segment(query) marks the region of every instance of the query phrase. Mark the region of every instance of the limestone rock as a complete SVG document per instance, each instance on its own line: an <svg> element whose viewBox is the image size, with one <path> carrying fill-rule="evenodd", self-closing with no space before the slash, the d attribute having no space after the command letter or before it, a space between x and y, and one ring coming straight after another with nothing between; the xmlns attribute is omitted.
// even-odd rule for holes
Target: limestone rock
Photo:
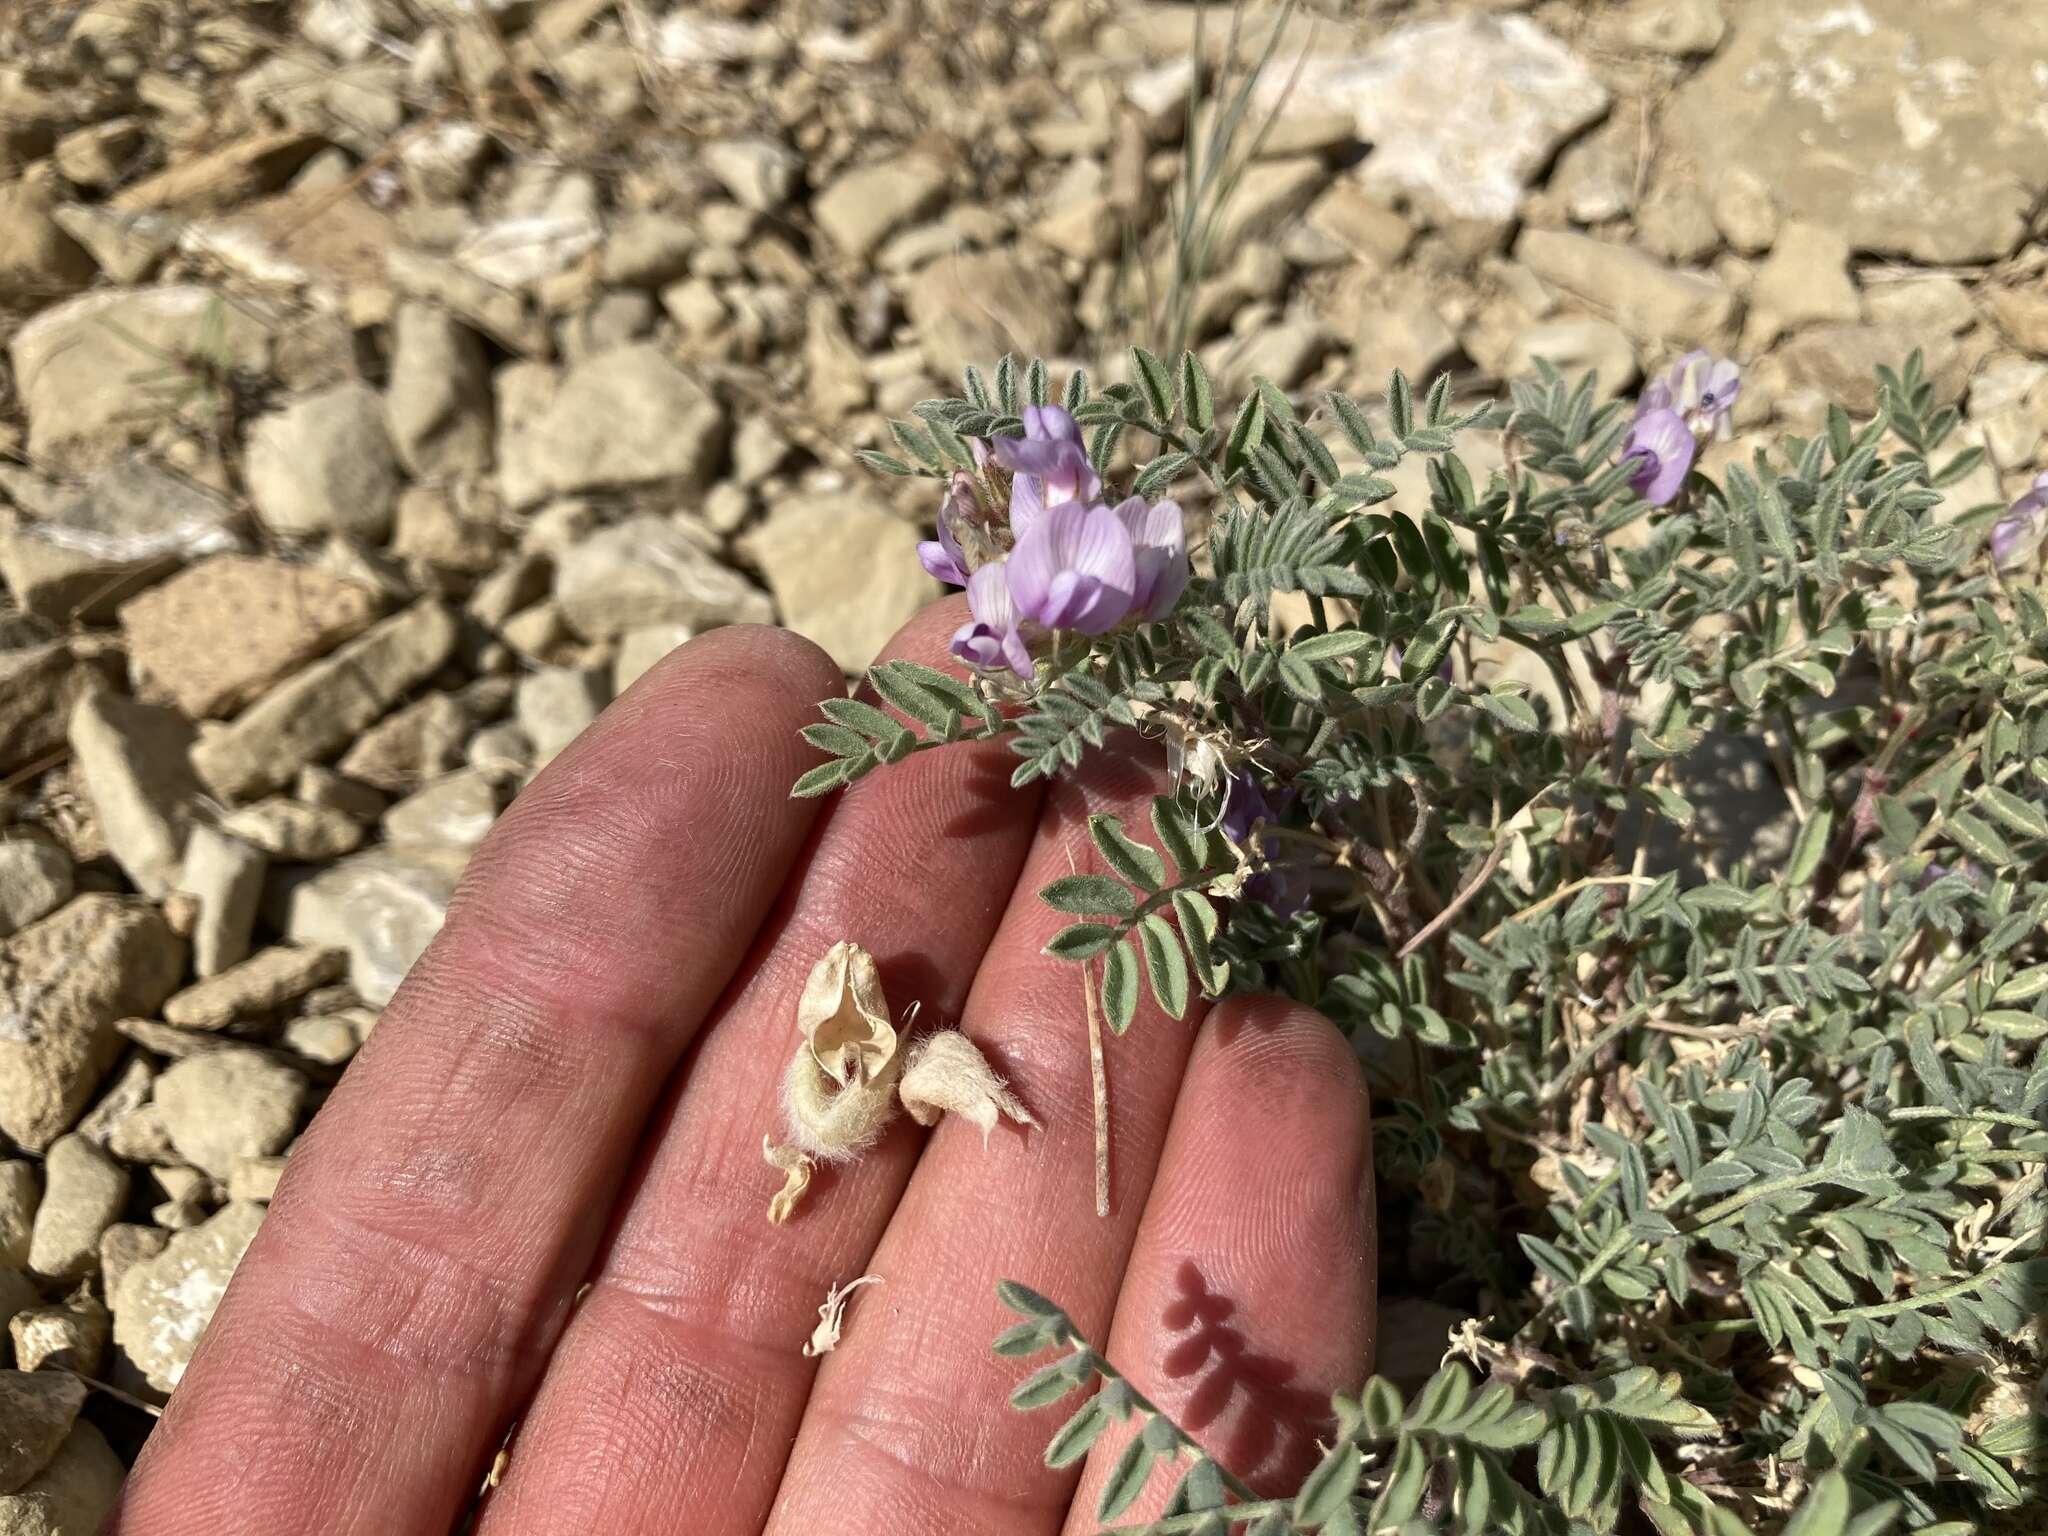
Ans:
<svg viewBox="0 0 2048 1536"><path fill-rule="evenodd" d="M64 641L38 640L13 645L0 637L0 773L11 772L49 756L64 743L71 711L82 694L107 682L109 669L102 661Z"/></svg>
<svg viewBox="0 0 2048 1536"><path fill-rule="evenodd" d="M191 725L176 710L144 703L108 690L85 695L73 711L69 731L70 747L109 850L140 892L161 898L173 887L183 856L185 841L202 788L187 758L195 737Z"/></svg>
<svg viewBox="0 0 2048 1536"><path fill-rule="evenodd" d="M285 783L300 766L330 754L387 711L400 696L435 671L448 658L457 637L457 623L449 610L433 600L424 600L379 624L330 656L277 685L225 727L201 738L191 755L200 776L222 798L241 798Z"/></svg>
<svg viewBox="0 0 2048 1536"><path fill-rule="evenodd" d="M1748 298L1753 317L1744 343L1750 351L1760 352L1782 334L1816 322L1850 323L1863 317L1856 285L1848 272L1849 246L1837 230L1794 219L1784 225L1769 256L1759 265Z"/></svg>
<svg viewBox="0 0 2048 1536"><path fill-rule="evenodd" d="M1709 184L1726 169L1746 169L1771 188L1786 213L1837 232L1853 248L1938 264L1988 261L2009 254L2023 239L2029 214L2048 185L2048 133L2042 132L2039 64L2048 48L2048 17L2030 5L1929 5L1923 0L1757 0L1736 12L1734 33L1713 61L1678 88L1666 120L1674 146L1702 164Z"/></svg>
<svg viewBox="0 0 2048 1536"><path fill-rule="evenodd" d="M1712 54L1724 39L1728 26L1718 0L1632 0L1627 4L1615 7L1599 17L1597 33L1602 42L1673 57L1692 57Z"/></svg>
<svg viewBox="0 0 2048 1536"><path fill-rule="evenodd" d="M1526 182L1552 159L1560 145L1606 112L1610 94L1588 67L1551 34L1523 16L1469 15L1414 22L1390 29L1364 53L1346 58L1309 59L1291 90L1292 111L1340 109L1355 113L1358 138L1374 147L1361 169L1367 182L1425 194L1452 217L1488 221L1512 219ZM1274 71L1260 87L1266 105L1278 99L1293 71Z"/></svg>
<svg viewBox="0 0 2048 1536"><path fill-rule="evenodd" d="M604 351L567 370L545 405L522 421L500 416L501 479L508 501L519 508L536 504L550 496L645 485L667 485L690 491L707 485L725 449L727 426L723 410L694 378L676 366L654 342L643 342Z"/></svg>
<svg viewBox="0 0 2048 1536"><path fill-rule="evenodd" d="M390 807L383 818L386 841L394 846L423 845L468 849L478 845L493 825L499 808L497 791L491 777L473 768L461 770L425 786Z"/></svg>
<svg viewBox="0 0 2048 1536"><path fill-rule="evenodd" d="M196 900L198 912L192 931L194 971L207 978L237 963L247 952L268 864L263 852L249 843L209 826L197 825L188 836L176 889Z"/></svg>
<svg viewBox="0 0 2048 1536"><path fill-rule="evenodd" d="M152 1225L117 1222L102 1234L100 1249L101 1280L104 1294L111 1298L117 1294L122 1280L130 1267L162 1252L169 1239L170 1233Z"/></svg>
<svg viewBox="0 0 2048 1536"><path fill-rule="evenodd" d="M364 630L376 617L379 599L370 589L310 566L269 558L224 553L198 563L121 606L120 619L134 663L195 719L222 716L284 675Z"/></svg>
<svg viewBox="0 0 2048 1536"><path fill-rule="evenodd" d="M97 1266L99 1238L118 1216L128 1196L128 1172L92 1142L75 1133L58 1138L48 1149L45 1166L46 1188L37 1212L31 1240L30 1268L47 1280L69 1283L80 1279Z"/></svg>
<svg viewBox="0 0 2048 1536"><path fill-rule="evenodd" d="M303 398L257 422L251 429L245 471L251 497L267 527L288 537L340 533L360 540L379 541L388 533L399 480L399 464L385 425L383 403L376 391L358 381L347 381Z"/></svg>
<svg viewBox="0 0 2048 1536"><path fill-rule="evenodd" d="M60 907L72 895L75 869L69 855L53 842L11 833L0 837L0 938L4 938Z"/></svg>
<svg viewBox="0 0 2048 1536"><path fill-rule="evenodd" d="M730 623L768 622L773 612L767 596L711 553L709 538L672 519L645 513L592 535L568 551L557 567L555 597L571 629L587 640L610 639L633 627L663 623L688 625L696 632Z"/></svg>
<svg viewBox="0 0 2048 1536"><path fill-rule="evenodd" d="M2036 279L2032 286L2019 288L1990 287L1987 292L1990 309L1999 326L2018 348L2036 357L2048 359L2048 280Z"/></svg>
<svg viewBox="0 0 2048 1536"><path fill-rule="evenodd" d="M689 626L675 624L657 624L637 627L620 635L613 667L612 688L614 696L622 693L672 651L694 636Z"/></svg>
<svg viewBox="0 0 2048 1536"><path fill-rule="evenodd" d="M706 143L699 151L700 160L742 206L760 212L772 212L787 202L801 175L802 160L784 144L764 138L743 138Z"/></svg>
<svg viewBox="0 0 2048 1536"><path fill-rule="evenodd" d="M81 896L0 944L0 1130L27 1150L42 1151L73 1123L98 1081L120 1051L120 1036L113 1026L118 1018L149 1014L173 991L182 975L186 949L152 906L97 892Z"/></svg>
<svg viewBox="0 0 2048 1536"><path fill-rule="evenodd" d="M798 495L782 500L746 542L746 551L766 577L786 626L819 644L847 673L861 673L902 625L940 591L917 563L918 530L863 493Z"/></svg>
<svg viewBox="0 0 2048 1536"><path fill-rule="evenodd" d="M18 1368L27 1372L46 1369L97 1375L110 1333L111 1318L100 1302L89 1294L80 1294L69 1304L22 1308L7 1323Z"/></svg>
<svg viewBox="0 0 2048 1536"><path fill-rule="evenodd" d="M416 477L433 478L486 470L491 466L493 445L492 400L484 348L477 334L439 307L415 303L402 304L396 316L390 378L385 400L387 429L400 462Z"/></svg>
<svg viewBox="0 0 2048 1536"><path fill-rule="evenodd" d="M515 710L518 723L535 750L537 764L548 761L594 721L608 700L608 678L603 670L545 666L522 677L517 690Z"/></svg>
<svg viewBox="0 0 2048 1536"><path fill-rule="evenodd" d="M930 156L911 153L863 165L842 174L812 201L812 213L821 229L842 254L850 258L866 257L896 230L931 211L943 198L946 186L946 169Z"/></svg>
<svg viewBox="0 0 2048 1536"><path fill-rule="evenodd" d="M1516 257L1547 282L1611 314L1614 321L1640 342L1708 346L1726 339L1736 314L1736 296L1711 276L1674 269L1636 251L1588 236L1552 230L1528 229L1517 240Z"/></svg>
<svg viewBox="0 0 2048 1536"><path fill-rule="evenodd" d="M205 356L231 369L260 374L267 365L271 327L247 307L211 289L194 285L92 291L40 313L17 332L9 346L20 396L29 421L29 449L35 458L58 469L77 469L105 461L123 444L146 435L154 422L197 405L172 401L160 380L167 360Z"/></svg>
<svg viewBox="0 0 2048 1536"><path fill-rule="evenodd" d="M61 623L107 619L122 599L175 571L181 561L240 546L236 513L224 499L183 477L138 458L124 457L93 476L83 488L58 500L45 515L18 519L11 530L0 527L0 573L22 608Z"/></svg>
<svg viewBox="0 0 2048 1536"><path fill-rule="evenodd" d="M550 330L542 318L531 311L519 293L492 283L443 256L396 246L386 253L387 269L392 283L402 294L443 306L517 355L544 358L551 350Z"/></svg>
<svg viewBox="0 0 2048 1536"><path fill-rule="evenodd" d="M286 933L295 943L342 946L350 955L349 979L359 997L374 1007L388 1002L402 978L441 927L457 879L467 859L467 850L416 848L376 849L350 857L298 884L290 893Z"/></svg>
<svg viewBox="0 0 2048 1536"><path fill-rule="evenodd" d="M174 1234L160 1254L130 1265L113 1299L115 1341L154 1389L168 1393L176 1387L237 1266L259 1227L265 1208L250 1202L231 1202L199 1226Z"/></svg>
<svg viewBox="0 0 2048 1536"><path fill-rule="evenodd" d="M988 370L1006 351L1022 358L1058 356L1073 338L1072 300L1068 287L1049 257L1012 250L997 250L944 258L926 265L909 279L904 297L922 351L931 367L952 378L971 365Z"/></svg>
<svg viewBox="0 0 2048 1536"><path fill-rule="evenodd" d="M163 1004L162 1017L180 1028L218 1030L241 1018L269 1013L319 987L340 978L346 968L346 957L339 949L272 945L215 975L182 989Z"/></svg>
<svg viewBox="0 0 2048 1536"><path fill-rule="evenodd" d="M0 1494L14 1494L50 1464L71 1431L88 1392L84 1382L69 1374L0 1370ZM8 1501L0 1498L0 1510L4 1510Z"/></svg>
<svg viewBox="0 0 2048 1536"><path fill-rule="evenodd" d="M1969 373L1964 351L1951 339L1884 325L1826 325L1806 330L1783 345L1777 355L1783 359L1793 384L1814 388L1855 415L1874 415L1878 404L1874 369L1880 364L1898 369L1915 347L1924 351L1928 377L1940 402L1952 402L1962 396Z"/></svg>
<svg viewBox="0 0 2048 1536"><path fill-rule="evenodd" d="M16 181L0 186L0 305L25 308L47 303L52 297L77 290L91 281L96 267L90 257L55 220L46 181Z"/></svg>
<svg viewBox="0 0 2048 1536"><path fill-rule="evenodd" d="M219 1179L228 1179L240 1157L272 1155L284 1149L296 1131L308 1084L303 1075L256 1050L232 1047L194 1055L171 1065L156 1081L154 1099L173 1145L186 1161Z"/></svg>
<svg viewBox="0 0 2048 1536"><path fill-rule="evenodd" d="M332 806L314 804L282 796L270 796L235 810L221 819L221 829L276 859L293 862L326 862L354 851L361 845L364 835L361 823L352 813ZM382 804L369 809L373 816Z"/></svg>

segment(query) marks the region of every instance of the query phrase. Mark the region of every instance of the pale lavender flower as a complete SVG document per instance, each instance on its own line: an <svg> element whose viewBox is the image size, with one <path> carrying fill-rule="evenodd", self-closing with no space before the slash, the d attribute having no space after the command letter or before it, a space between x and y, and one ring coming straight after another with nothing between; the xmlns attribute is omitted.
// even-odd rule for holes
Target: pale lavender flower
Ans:
<svg viewBox="0 0 2048 1536"><path fill-rule="evenodd" d="M1656 410L1676 411L1696 437L1725 439L1732 435L1732 410L1741 388L1740 368L1732 359L1720 359L1701 348L1684 354L1662 378L1654 379L1644 388L1637 405L1637 418Z"/></svg>
<svg viewBox="0 0 2048 1536"><path fill-rule="evenodd" d="M1995 568L2002 572L2017 568L2033 558L2048 533L2048 471L2036 478L2030 490L2013 503L1994 525L1989 540Z"/></svg>
<svg viewBox="0 0 2048 1536"><path fill-rule="evenodd" d="M1106 506L1069 501L1046 509L1042 517L1020 536L1008 561L1009 589L1019 619L1050 629L1068 629L1095 636L1109 631L1130 613L1137 584L1136 554L1131 532L1117 512Z"/></svg>
<svg viewBox="0 0 2048 1536"><path fill-rule="evenodd" d="M1020 629L1018 611L1010 589L1008 563L1000 561L982 566L966 581L967 593L972 619L955 633L950 645L951 653L981 671L1006 666L1024 679L1032 676L1033 662Z"/></svg>
<svg viewBox="0 0 2048 1536"><path fill-rule="evenodd" d="M1218 825L1229 841L1268 862L1266 867L1245 882L1244 896L1264 903L1282 916L1290 916L1306 908L1310 895L1308 871L1300 866L1272 863L1281 848L1280 839L1268 836L1253 841L1254 830L1262 824L1272 828L1292 799L1292 792L1282 793L1277 804L1266 797L1250 773L1241 769L1232 774Z"/></svg>
<svg viewBox="0 0 2048 1536"><path fill-rule="evenodd" d="M1653 408L1638 414L1626 440L1621 460L1636 464L1629 482L1640 497L1654 505L1666 505L1676 498L1684 483L1697 449L1696 441L1683 418L1671 408Z"/></svg>
<svg viewBox="0 0 2048 1536"><path fill-rule="evenodd" d="M1154 622L1165 617L1172 609L1189 581L1190 569L1183 515L1176 502L1166 500L1149 504L1136 495L1119 504L1115 510L1129 532L1133 541L1136 578L1132 601L1133 611Z"/></svg>
<svg viewBox="0 0 2048 1536"><path fill-rule="evenodd" d="M996 438L991 445L991 457L1014 476L1010 504L1011 531L1020 538L1037 524L1047 509L1072 502L1092 502L1101 495L1101 482L1088 460L1078 424L1069 412L1058 406L1026 406L1023 411L1024 438Z"/></svg>
<svg viewBox="0 0 2048 1536"><path fill-rule="evenodd" d="M957 531L957 523L973 516L979 508L972 480L965 472L955 472L937 518L937 539L920 542L917 548L918 558L926 571L939 580L958 586L967 586L969 579L966 557Z"/></svg>

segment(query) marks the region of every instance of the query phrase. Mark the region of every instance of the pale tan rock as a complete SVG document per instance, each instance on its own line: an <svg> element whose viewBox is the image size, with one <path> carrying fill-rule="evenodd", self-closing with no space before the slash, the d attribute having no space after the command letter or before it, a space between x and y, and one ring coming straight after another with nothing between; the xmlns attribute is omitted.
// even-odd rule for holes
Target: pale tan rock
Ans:
<svg viewBox="0 0 2048 1536"><path fill-rule="evenodd" d="M176 1387L234 1272L263 1218L265 1208L252 1202L232 1202L200 1225L173 1235L159 1255L130 1264L113 1298L115 1342L154 1389L168 1393Z"/></svg>
<svg viewBox="0 0 2048 1536"><path fill-rule="evenodd" d="M801 495L780 501L764 523L744 540L746 552L766 577L786 626L816 642L848 673L862 672L903 624L940 591L917 562L918 530L860 491L850 493Z"/></svg>
<svg viewBox="0 0 2048 1536"><path fill-rule="evenodd" d="M99 1236L117 1218L127 1197L129 1180L125 1170L96 1145L78 1134L61 1137L47 1151L45 1165L46 1186L32 1234L29 1262L31 1270L49 1281L74 1282L96 1268Z"/></svg>
<svg viewBox="0 0 2048 1536"><path fill-rule="evenodd" d="M244 960L171 996L162 1006L165 1022L184 1029L220 1029L241 1018L267 1014L344 975L347 957L339 949L305 946L271 945Z"/></svg>

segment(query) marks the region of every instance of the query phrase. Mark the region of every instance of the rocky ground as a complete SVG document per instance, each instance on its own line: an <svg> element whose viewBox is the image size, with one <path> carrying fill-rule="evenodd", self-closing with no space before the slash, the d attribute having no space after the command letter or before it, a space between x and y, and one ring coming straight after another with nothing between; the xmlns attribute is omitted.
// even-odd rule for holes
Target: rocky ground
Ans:
<svg viewBox="0 0 2048 1536"><path fill-rule="evenodd" d="M8 7L0 26L0 1152L0 1478L0 1532L89 1532L206 1323L299 1134L435 928L467 855L525 780L665 650L712 625L779 619L857 670L933 589L912 557L930 493L868 478L851 456L968 362L1038 352L1115 377L1126 340L1171 341L1164 252L1194 71L1195 8L1175 3L731 0L663 11L660 0L99 0ZM1218 224L1213 268L1180 313L1220 380L1376 394L1391 366L1485 390L1546 356L1621 389L1691 344L1732 351L1746 362L1744 432L1811 428L1829 398L1870 407L1869 367L1917 347L1989 456L1955 504L2009 497L2048 456L2048 11L2022 0L1663 0L1328 4L1289 20L1259 89L1273 120ZM1224 13L1210 13L1200 79L1232 78ZM1389 1339L1441 1337L1419 1301ZM1255 55L1278 13L1252 10L1238 46Z"/></svg>

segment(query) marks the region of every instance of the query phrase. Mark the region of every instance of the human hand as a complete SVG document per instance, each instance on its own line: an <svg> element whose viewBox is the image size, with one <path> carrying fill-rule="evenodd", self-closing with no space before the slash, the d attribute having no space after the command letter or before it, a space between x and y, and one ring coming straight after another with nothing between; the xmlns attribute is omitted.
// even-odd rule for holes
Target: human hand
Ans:
<svg viewBox="0 0 2048 1536"><path fill-rule="evenodd" d="M1079 780L1013 791L1000 742L918 753L823 804L787 796L814 753L797 736L840 675L808 641L748 627L696 639L635 686L528 787L476 855L447 922L293 1156L276 1201L107 1527L116 1536L444 1533L463 1515L512 1420L521 1422L482 1533L1039 1532L1092 1530L1095 1493L1121 1438L1107 1435L1082 1467L1048 1470L1040 1453L1058 1418L1007 1410L1020 1363L991 1355L1001 1277L1053 1296L1143 1391L1256 1486L1300 1475L1329 1392L1357 1386L1371 1356L1374 1264L1366 1094L1348 1046L1325 1021L1294 1004L1240 998L1176 1023L1144 1000L1129 1034L1109 1042L1113 1196L1108 1218L1095 1215L1092 1096L1080 970L1040 951L1062 920L1034 894L1053 877L1094 867L1086 816L1107 811L1139 826L1164 776L1134 756L1093 758ZM952 1116L928 1133L902 1118L853 1165L823 1169L786 1227L764 1217L781 1177L763 1163L806 973L841 938L876 955L894 1013L965 1028L1039 1122L982 1137ZM964 609L955 598L908 625L891 652L937 665ZM866 1273L835 1352L803 1356L829 1286Z"/></svg>

